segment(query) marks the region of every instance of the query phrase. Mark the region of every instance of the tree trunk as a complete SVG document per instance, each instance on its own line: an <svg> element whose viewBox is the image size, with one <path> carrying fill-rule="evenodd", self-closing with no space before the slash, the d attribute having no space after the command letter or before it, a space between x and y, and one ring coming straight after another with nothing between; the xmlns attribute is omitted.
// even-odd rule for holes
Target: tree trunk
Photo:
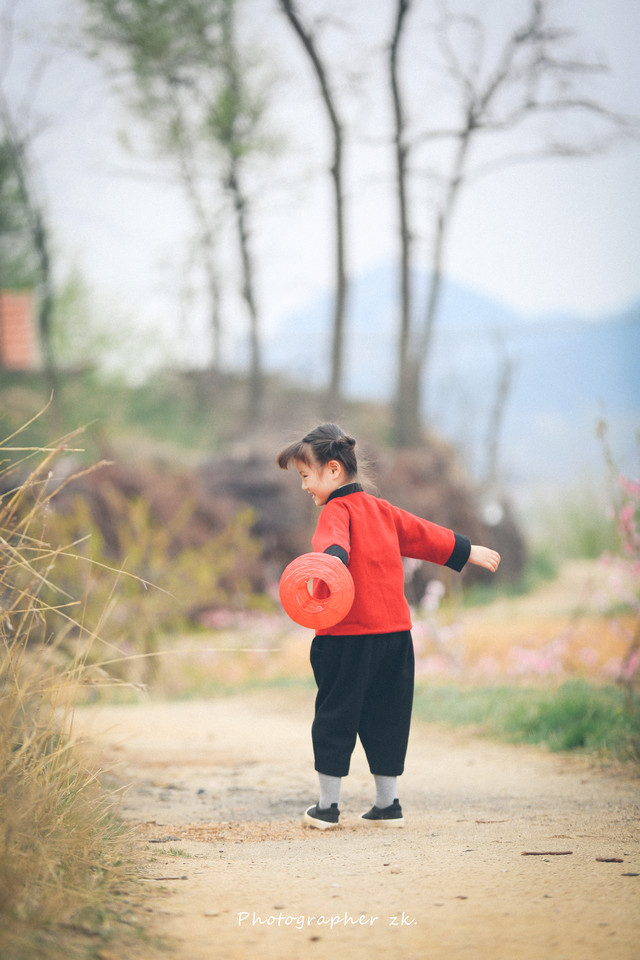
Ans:
<svg viewBox="0 0 640 960"><path fill-rule="evenodd" d="M485 485L488 490L495 490L498 484L499 470L499 442L508 400L513 378L514 365L505 347L503 345L503 356L497 384L494 404L489 417L486 439L486 456Z"/></svg>
<svg viewBox="0 0 640 960"><path fill-rule="evenodd" d="M423 439L421 408L422 392L422 384L421 368L415 355L408 355L405 362L404 375L398 386L395 408L395 423L394 442L399 449L419 445Z"/></svg>
<svg viewBox="0 0 640 960"><path fill-rule="evenodd" d="M210 325L212 353L211 372L214 379L220 373L221 365L221 301L220 286L217 273L210 259L205 267L209 292Z"/></svg>
<svg viewBox="0 0 640 960"><path fill-rule="evenodd" d="M333 157L331 167L331 176L333 184L335 225L335 293L332 331L331 368L327 399L328 416L335 416L340 404L343 386L345 323L347 295L345 225L345 208L343 174L343 128L335 106L333 95L329 85L326 69L320 58L312 33L303 26L293 0L279 0L280 5L301 43L313 66L320 88L322 99L327 112L333 139Z"/></svg>
<svg viewBox="0 0 640 960"><path fill-rule="evenodd" d="M408 147L406 143L404 111L398 73L398 55L404 20L410 5L410 0L398 0L394 30L389 52L389 66L394 122L394 144L396 167L396 184L400 249L399 286L400 302L397 365L397 379L394 410L394 441L398 447L407 445L405 437L410 422L412 436L415 432L415 411L410 409L417 399L410 400L407 392L410 375L408 367L411 320L411 257L412 235L410 231L407 192L407 171Z"/></svg>
<svg viewBox="0 0 640 960"><path fill-rule="evenodd" d="M241 266L241 292L247 308L249 323L249 363L247 425L249 429L255 428L262 418L262 406L264 395L264 382L257 302L255 294L254 265L250 247L247 196L241 178L242 137L238 132L237 125L242 97L242 89L239 63L235 38L234 11L233 3L225 3L223 10L223 64L227 87L231 97L233 118L223 140L228 156L228 174L225 185L231 196L234 211Z"/></svg>
<svg viewBox="0 0 640 960"><path fill-rule="evenodd" d="M345 313L346 305L347 287L345 267L345 233L344 196L342 170L342 135L334 132L334 159L331 170L334 187L335 221L335 281L336 285L332 329L331 371L327 401L328 416L335 418L339 406L342 393L344 364Z"/></svg>
<svg viewBox="0 0 640 960"><path fill-rule="evenodd" d="M232 161L228 184L233 200L242 268L242 295L247 307L249 318L249 349L250 357L248 406L247 415L249 426L257 424L261 418L264 387L258 317L254 287L254 270L249 241L249 234L247 222L247 207L246 198L239 182L239 170L236 162Z"/></svg>

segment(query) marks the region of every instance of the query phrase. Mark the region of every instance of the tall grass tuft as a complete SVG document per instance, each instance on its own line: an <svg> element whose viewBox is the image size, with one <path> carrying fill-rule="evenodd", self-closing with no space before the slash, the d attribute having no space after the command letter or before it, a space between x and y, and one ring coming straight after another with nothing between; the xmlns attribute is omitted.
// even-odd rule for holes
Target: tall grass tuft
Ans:
<svg viewBox="0 0 640 960"><path fill-rule="evenodd" d="M133 867L122 858L127 836L114 813L113 800L106 795L72 737L74 692L84 673L84 658L65 651L62 641L71 628L86 635L88 629L73 618L77 608L72 597L57 591L54 584L56 557L73 547L48 543L47 515L52 496L51 465L75 438L43 451L17 447L17 434L0 443L0 955L4 958L82 956L89 944L115 930L128 909L120 893L132 879Z"/></svg>

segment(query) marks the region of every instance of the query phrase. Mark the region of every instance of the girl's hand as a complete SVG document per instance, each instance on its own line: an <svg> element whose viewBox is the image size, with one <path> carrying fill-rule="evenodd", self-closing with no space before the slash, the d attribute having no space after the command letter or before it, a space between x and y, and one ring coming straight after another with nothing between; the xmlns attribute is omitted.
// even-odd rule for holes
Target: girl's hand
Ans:
<svg viewBox="0 0 640 960"><path fill-rule="evenodd" d="M501 559L500 555L495 551L480 545L472 545L469 558L469 562L487 569L492 572L496 571L500 563Z"/></svg>

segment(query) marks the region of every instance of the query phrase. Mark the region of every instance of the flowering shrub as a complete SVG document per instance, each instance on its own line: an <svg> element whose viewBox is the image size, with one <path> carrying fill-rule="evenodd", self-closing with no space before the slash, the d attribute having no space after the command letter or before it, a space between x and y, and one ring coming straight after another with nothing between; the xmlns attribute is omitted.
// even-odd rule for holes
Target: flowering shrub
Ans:
<svg viewBox="0 0 640 960"><path fill-rule="evenodd" d="M600 558L603 600L609 603L610 609L630 609L634 615L630 625L625 630L626 653L611 671L613 678L627 687L630 693L640 678L640 483L620 473L614 460L606 438L606 426L602 421L598 426L598 434L602 442L605 458L613 479L610 518L615 524L618 543L616 553L608 551Z"/></svg>

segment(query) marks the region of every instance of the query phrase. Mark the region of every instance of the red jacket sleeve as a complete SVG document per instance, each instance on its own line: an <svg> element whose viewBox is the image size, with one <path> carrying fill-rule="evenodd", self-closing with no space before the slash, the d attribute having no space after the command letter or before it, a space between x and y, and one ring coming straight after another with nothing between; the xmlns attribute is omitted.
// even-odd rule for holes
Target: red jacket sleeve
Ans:
<svg viewBox="0 0 640 960"><path fill-rule="evenodd" d="M344 550L347 556L347 563L351 553L350 520L349 510L340 498L332 501L322 509L315 532L312 539L312 545L316 552L326 552L329 548L337 546Z"/></svg>
<svg viewBox="0 0 640 960"><path fill-rule="evenodd" d="M467 538L433 522L416 516L399 508L393 507L400 549L402 556L430 561L440 565L446 565L459 572L465 565L469 557L471 544Z"/></svg>

